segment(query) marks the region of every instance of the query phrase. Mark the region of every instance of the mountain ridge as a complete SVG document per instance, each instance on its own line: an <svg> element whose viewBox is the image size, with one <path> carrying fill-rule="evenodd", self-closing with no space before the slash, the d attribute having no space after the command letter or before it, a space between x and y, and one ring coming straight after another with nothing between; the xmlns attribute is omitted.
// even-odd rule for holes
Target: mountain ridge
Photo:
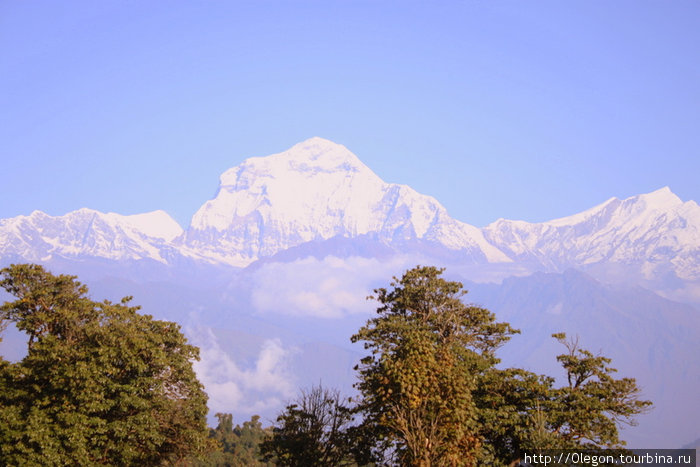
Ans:
<svg viewBox="0 0 700 467"><path fill-rule="evenodd" d="M419 263L447 267L449 278L466 282L470 292L468 297L524 331L501 356L514 365L554 375L560 368L554 356L561 351L549 336L554 332L580 333L585 347L611 357L623 375L639 377L647 396L659 405L656 412L642 418L639 432L629 431L635 446L679 445L697 437L697 410L690 410L699 381L692 358L697 353L700 285L692 271L700 271L700 209L694 201L682 202L668 187L624 199L612 198L580 213L540 223L501 219L481 229L452 218L435 198L421 194L406 185L385 183L346 148L316 137L277 155L251 158L221 174L218 193L202 207L199 219L184 230L162 210L128 217L84 208L59 217L37 212L0 221L0 265L22 261L38 262L58 273L78 274L97 296L117 300L126 294L159 319L177 320L203 353L199 376L209 392L212 410L252 415L263 400L272 420L293 386L323 379L351 391L355 376L351 369L359 357L348 338L368 318L372 305L362 299L400 271ZM260 392L259 378L278 380L285 391ZM630 284L611 284L621 278Z"/></svg>
<svg viewBox="0 0 700 467"><path fill-rule="evenodd" d="M152 259L161 262L167 262L161 250L166 249L171 242L182 233L182 228L163 210L127 216L115 213L105 213L87 208L82 208L60 216L51 216L35 209L29 216L18 216L7 219L0 219L0 256L19 256L27 260L45 260L54 255L73 257L84 255L95 256L113 260Z"/></svg>
<svg viewBox="0 0 700 467"><path fill-rule="evenodd" d="M693 201L684 202L667 187L621 200L613 197L583 212L539 223L500 219L482 228L454 219L435 198L418 193L409 186L384 182L346 147L315 136L275 155L249 158L221 174L217 194L199 208L187 229L183 229L164 211L127 216L84 209L53 217L36 211L30 215L0 220L0 256L35 261L58 256L78 259L84 256L120 261L150 259L166 264L177 263L179 259L241 268L284 251L310 242L316 244L335 238L361 238L367 235L397 251L404 249L427 253L436 246L459 261L477 265L519 264L531 271L562 271L570 267L584 268L613 281L627 277L671 296L688 282L694 287L687 295L700 303L700 207Z"/></svg>

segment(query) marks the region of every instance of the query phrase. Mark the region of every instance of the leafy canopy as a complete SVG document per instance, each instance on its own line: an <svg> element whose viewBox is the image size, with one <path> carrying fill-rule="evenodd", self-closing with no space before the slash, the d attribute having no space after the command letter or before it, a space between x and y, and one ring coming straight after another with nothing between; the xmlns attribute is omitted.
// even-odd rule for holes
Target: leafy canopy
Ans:
<svg viewBox="0 0 700 467"><path fill-rule="evenodd" d="M577 341L567 341L563 334L554 335L569 351L557 358L567 373L568 385L555 389L553 378L516 368L497 369L496 350L516 332L506 323L496 322L494 314L481 307L463 304L463 284L442 279L442 269L419 266L394 279L390 289L376 289L374 298L380 303L376 315L352 337L353 342L362 341L369 353L358 366L360 398L358 408L364 417L359 432L378 464L426 466L435 465L514 465L525 450L586 448L591 449L622 447L618 429L621 423L634 424L634 416L646 410L652 403L639 399L639 390L633 378L614 379L609 359L578 348Z"/></svg>
<svg viewBox="0 0 700 467"><path fill-rule="evenodd" d="M440 277L443 270L432 267L417 267L394 279L391 290L377 289L374 297L380 304L376 317L372 319L352 337L353 342L364 341L365 349L372 351L358 366L360 381L357 385L363 399L361 403L366 429L372 433L376 442L374 449L377 459L407 465L475 465L482 442L479 434L478 409L472 394L478 386L478 375L496 363L495 350L515 332L507 323L498 323L491 312L481 307L465 305L461 299L465 293L460 283L448 281Z"/></svg>
<svg viewBox="0 0 700 467"><path fill-rule="evenodd" d="M164 462L174 462L203 448L206 438L206 396L192 369L192 361L198 358L198 349L188 344L178 325L136 313L140 308L128 306L130 296L115 304L109 301L95 302L88 298L88 289L73 276L55 276L36 265L13 265L0 271L0 286L17 299L0 306L0 322L9 322L28 335L28 354L18 363L0 363L0 464L9 465L158 465Z"/></svg>
<svg viewBox="0 0 700 467"><path fill-rule="evenodd" d="M260 446L270 435L270 428L263 428L259 416L255 415L241 425L233 426L233 416L229 413L216 413L218 423L216 429L210 429L209 440L212 444L211 450L198 459L190 459L190 464L203 467L218 467L239 466L262 467L272 466L276 464L266 462L261 459Z"/></svg>

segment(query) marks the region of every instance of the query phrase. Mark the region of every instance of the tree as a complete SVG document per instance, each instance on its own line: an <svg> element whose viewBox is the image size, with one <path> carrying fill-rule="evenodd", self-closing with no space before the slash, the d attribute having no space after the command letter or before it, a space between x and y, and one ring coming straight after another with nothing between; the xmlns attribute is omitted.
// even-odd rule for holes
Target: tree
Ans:
<svg viewBox="0 0 700 467"><path fill-rule="evenodd" d="M226 413L217 413L218 424L216 428L210 430L210 439L215 441L216 447L201 460L192 460L193 465L204 466L246 466L259 467L274 465L263 461L260 454L260 444L271 435L269 428L263 428L258 415L252 416L250 420L234 427L232 414Z"/></svg>
<svg viewBox="0 0 700 467"><path fill-rule="evenodd" d="M554 378L536 374L520 369L491 369L483 375L475 397L478 402L483 437L486 449L482 454L490 465L507 465L522 456L523 452L532 453L548 449L583 449L590 451L605 449L624 449L625 442L619 438L619 425L624 424L635 425L634 416L647 411L652 403L639 398L640 392L633 378L614 379L612 375L617 371L609 366L610 359L579 348L577 339L567 341L564 333L552 335L567 348L567 352L557 357L566 372L567 384L559 388L554 388Z"/></svg>
<svg viewBox="0 0 700 467"><path fill-rule="evenodd" d="M0 463L7 465L158 465L164 462L174 463L203 448L206 441L206 396L192 368L192 361L198 358L198 349L188 344L178 325L137 313L139 307L128 306L130 296L116 304L109 301L95 302L88 298L88 289L72 276L55 276L36 265L13 265L0 271L0 285L17 299L0 306L0 321L12 323L28 335L28 353L22 361L11 364L5 362L0 372Z"/></svg>
<svg viewBox="0 0 700 467"><path fill-rule="evenodd" d="M567 445L591 449L606 448L621 448L626 443L619 439L618 425L623 424L635 425L633 416L647 411L652 404L639 399L640 391L633 378L614 379L613 375L617 370L609 366L611 359L599 355L597 356L586 350L579 348L578 338L567 340L564 332L552 336L566 347L567 353L558 356L557 360L561 363L567 374L567 385L554 391L552 400L555 405L548 422L552 431L556 432Z"/></svg>
<svg viewBox="0 0 700 467"><path fill-rule="evenodd" d="M319 385L303 391L296 402L287 406L286 410L277 418L277 424L273 429L273 436L261 444L261 450L265 459L275 461L276 465L287 466L331 466L353 465L352 422L354 418L353 411L343 403L339 391L326 389Z"/></svg>
<svg viewBox="0 0 700 467"><path fill-rule="evenodd" d="M460 283L447 281L440 277L443 270L432 267L417 267L406 272L401 279L395 278L391 290L377 288L373 297L379 302L378 317L372 319L352 337L353 342L363 341L372 354L362 359L357 369L360 373L360 381L357 386L363 396L362 407L365 427L374 434L377 460L404 465L476 465L482 442L479 435L478 412L472 394L477 387L479 375L496 363L495 350L515 332L507 323L497 323L493 314L484 308L465 305L460 298L465 294Z"/></svg>
<svg viewBox="0 0 700 467"><path fill-rule="evenodd" d="M491 312L483 308L464 304L462 284L440 278L443 270L431 267L415 267L391 283L392 289L376 289L374 298L380 303L377 314L352 337L353 342L365 341L365 349L372 351L358 366L360 381L357 385L362 397L359 407L364 417L360 432L370 444L377 463L420 466L443 465L514 465L523 452L540 449L615 448L623 446L617 428L620 423L634 423L633 417L647 409L651 402L639 400L639 391L633 378L613 379L610 359L579 349L576 341L567 341L562 333L553 336L566 345L568 352L558 358L567 373L568 386L554 388L554 378L519 369L498 369L495 351L516 332L506 323L498 323Z"/></svg>

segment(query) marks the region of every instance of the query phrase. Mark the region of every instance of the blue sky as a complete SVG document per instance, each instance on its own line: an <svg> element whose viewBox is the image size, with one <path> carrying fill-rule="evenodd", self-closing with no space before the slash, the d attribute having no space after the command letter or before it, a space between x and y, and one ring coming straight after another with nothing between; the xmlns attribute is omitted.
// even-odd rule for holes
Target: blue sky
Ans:
<svg viewBox="0 0 700 467"><path fill-rule="evenodd" d="M1 2L0 12L0 219L41 210L56 215L82 207L129 214L164 208L185 227L195 210L216 192L219 174L247 157L276 153L314 135L346 145L384 180L407 184L438 199L455 218L481 227L501 217L538 222L578 212L614 196L622 198L668 186L684 200L700 198L700 4L695 1L583 1L579 2L365 1L102 1Z"/></svg>

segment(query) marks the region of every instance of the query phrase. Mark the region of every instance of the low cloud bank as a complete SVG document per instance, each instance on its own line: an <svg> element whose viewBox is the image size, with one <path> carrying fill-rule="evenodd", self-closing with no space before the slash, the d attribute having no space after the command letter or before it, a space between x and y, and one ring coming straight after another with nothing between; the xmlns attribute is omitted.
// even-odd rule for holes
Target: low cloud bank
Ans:
<svg viewBox="0 0 700 467"><path fill-rule="evenodd" d="M341 258L330 256L320 260L310 257L287 263L270 263L263 266L253 274L253 287L251 291L251 304L257 313L276 313L288 315L333 319L352 314L370 314L377 306L365 299L377 285L386 286L392 276L399 275L407 268L415 265L407 258L398 256L388 261L358 257Z"/></svg>
<svg viewBox="0 0 700 467"><path fill-rule="evenodd" d="M290 357L298 351L293 348L285 348L278 339L265 339L254 364L248 368L243 368L227 353L223 350L211 329L207 328L187 330L192 343L200 348L201 361L194 363L194 368L209 397L208 405L211 413L223 412L232 413L238 419L259 413L266 413L279 408L297 392L293 376L287 371Z"/></svg>

